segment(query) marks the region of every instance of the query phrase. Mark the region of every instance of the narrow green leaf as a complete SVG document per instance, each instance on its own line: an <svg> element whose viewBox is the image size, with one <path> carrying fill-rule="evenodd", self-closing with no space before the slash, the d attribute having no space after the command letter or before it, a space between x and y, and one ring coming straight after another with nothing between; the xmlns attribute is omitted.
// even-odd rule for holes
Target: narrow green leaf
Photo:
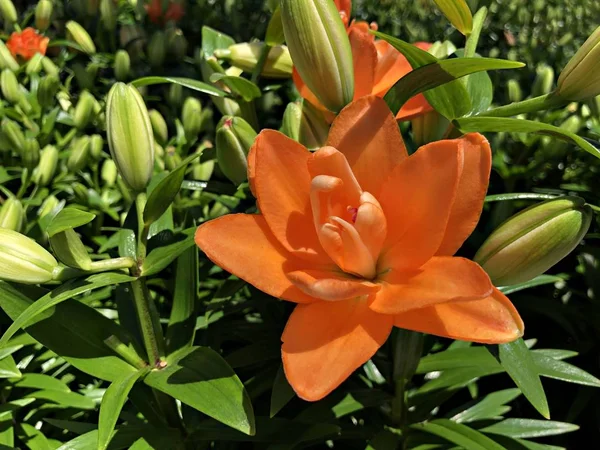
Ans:
<svg viewBox="0 0 600 450"><path fill-rule="evenodd" d="M534 354L540 354L553 359L557 360L561 360L571 358L577 356L579 352L569 350L561 349L535 349L531 351ZM535 360L535 355L534 358Z"/></svg>
<svg viewBox="0 0 600 450"><path fill-rule="evenodd" d="M441 11L456 29L465 36L470 34L473 28L473 18L469 7L465 0L434 0L436 4Z"/></svg>
<svg viewBox="0 0 600 450"><path fill-rule="evenodd" d="M138 87L150 85L171 83L180 85L187 88L216 97L223 97L227 96L227 93L209 84L189 78L177 77L149 76L137 79L131 82L132 85Z"/></svg>
<svg viewBox="0 0 600 450"><path fill-rule="evenodd" d="M182 232L174 236L174 241L170 244L156 248L149 253L143 264L142 271L142 276L149 276L157 273L164 269L189 248L195 245L194 242L194 234L197 228L193 227L182 231Z"/></svg>
<svg viewBox="0 0 600 450"><path fill-rule="evenodd" d="M600 159L600 150L576 134L568 131L566 129L540 122L511 118L485 117L474 117L470 118L463 118L454 120L455 126L463 132L496 132L535 133L554 137L576 145L596 157Z"/></svg>
<svg viewBox="0 0 600 450"><path fill-rule="evenodd" d="M101 402L98 426L98 442L97 446L98 450L104 450L107 448L114 431L115 426L122 409L134 384L143 376L147 374L149 369L145 368L132 373L125 374L110 385L104 394Z"/></svg>
<svg viewBox="0 0 600 450"><path fill-rule="evenodd" d="M281 18L281 12L279 4L274 10L268 25L265 37L265 43L271 47L283 44L285 42L285 38L283 30L283 26Z"/></svg>
<svg viewBox="0 0 600 450"><path fill-rule="evenodd" d="M563 422L542 420L526 419L518 419L510 418L481 429L478 431L503 435L515 438L536 438L563 434L575 431L579 429L578 425Z"/></svg>
<svg viewBox="0 0 600 450"><path fill-rule="evenodd" d="M13 413L9 412L0 419L0 450L8 449L9 450L14 449L14 428L12 414Z"/></svg>
<svg viewBox="0 0 600 450"><path fill-rule="evenodd" d="M498 444L488 437L476 430L464 425L445 419L437 419L430 422L412 425L411 428L433 434L453 443L466 450L505 450L504 447Z"/></svg>
<svg viewBox="0 0 600 450"><path fill-rule="evenodd" d="M557 198L556 195L549 194L527 193L509 193L505 194L499 194L489 195L485 197L485 202L507 201L518 200L545 200Z"/></svg>
<svg viewBox="0 0 600 450"><path fill-rule="evenodd" d="M471 101L471 107L467 115L473 115L488 109L491 104L493 99L494 91L491 79L486 71L473 73L461 79L465 85ZM468 57L475 58L481 58L479 54L465 55L465 50L460 49L455 52L456 56L463 59Z"/></svg>
<svg viewBox="0 0 600 450"><path fill-rule="evenodd" d="M113 435L109 448L111 450L129 449L136 441L142 437L153 445L155 449L168 449L179 450L181 447L181 435L177 430L147 426L125 426L117 429ZM98 430L92 430L75 438L59 447L57 450L89 450L97 447L98 436Z"/></svg>
<svg viewBox="0 0 600 450"><path fill-rule="evenodd" d="M219 73L215 73L210 76L210 81L214 83L221 82L227 86L231 91L241 97L244 101L248 102L260 97L261 93L260 88L249 80L241 77L227 75Z"/></svg>
<svg viewBox="0 0 600 450"><path fill-rule="evenodd" d="M463 387L479 378L500 373L504 371L500 363L492 367L475 367L475 366L459 368L445 371L441 373L438 377L428 382L419 388L416 392L416 394L421 395L425 393L447 388L460 386Z"/></svg>
<svg viewBox="0 0 600 450"><path fill-rule="evenodd" d="M211 349L204 347L194 347L187 349L183 349L168 357L166 369L152 371L145 377L144 382L151 387L163 392L217 420L233 428L249 435L253 435L255 431L254 416L250 398L243 385L237 376L221 356Z"/></svg>
<svg viewBox="0 0 600 450"><path fill-rule="evenodd" d="M545 393L538 374L538 369L533 356L522 339L517 339L516 341L498 346L499 352L499 359L502 366L532 405L542 416L548 419L551 418Z"/></svg>
<svg viewBox="0 0 600 450"><path fill-rule="evenodd" d="M70 407L87 410L95 409L96 405L93 399L84 396L74 392L64 392L53 390L39 390L26 395L25 398L33 398L39 400L47 400L64 407Z"/></svg>
<svg viewBox="0 0 600 450"><path fill-rule="evenodd" d="M22 375L15 362L12 356L9 355L0 361L0 378L6 378L21 377Z"/></svg>
<svg viewBox="0 0 600 450"><path fill-rule="evenodd" d="M0 420L4 420L8 417L12 417L12 412L18 409L33 403L36 399L28 398L23 398L9 401L0 405Z"/></svg>
<svg viewBox="0 0 600 450"><path fill-rule="evenodd" d="M46 231L49 237L66 230L76 228L91 222L96 217L94 214L71 207L67 207L58 212L51 222L50 222Z"/></svg>
<svg viewBox="0 0 600 450"><path fill-rule="evenodd" d="M14 380L10 380L15 387L23 388L27 388L43 390L54 390L62 392L70 392L69 387L63 382L55 378L48 375L35 373L25 373L20 379Z"/></svg>
<svg viewBox="0 0 600 450"><path fill-rule="evenodd" d="M495 392L489 394L474 405L454 415L451 419L456 422L462 423L476 420L491 419L499 416L498 411L508 412L511 408L503 406L521 395L521 390L514 388Z"/></svg>
<svg viewBox="0 0 600 450"><path fill-rule="evenodd" d="M581 369L564 361L560 361L540 353L536 353L532 352L531 354L534 362L540 375L547 377L577 384L600 387L600 380L592 375Z"/></svg>
<svg viewBox="0 0 600 450"><path fill-rule="evenodd" d="M552 284L564 281L562 277L551 275L543 275L538 276L533 279L526 282L521 283L513 285L507 286L497 287L500 291L507 295L526 289L534 287L543 285Z"/></svg>
<svg viewBox="0 0 600 450"><path fill-rule="evenodd" d="M21 423L18 428L18 435L21 440L26 443L28 450L53 450L54 447L51 446L47 439L42 432L31 425L26 423Z"/></svg>
<svg viewBox="0 0 600 450"><path fill-rule="evenodd" d="M235 44L235 40L229 36L221 32L211 28L207 26L202 26L202 51L205 58L212 56L216 49L226 49L232 45Z"/></svg>
<svg viewBox="0 0 600 450"><path fill-rule="evenodd" d="M274 380L272 389L270 405L270 417L272 418L290 401L295 397L295 393L286 378L283 369L281 365Z"/></svg>
<svg viewBox="0 0 600 450"><path fill-rule="evenodd" d="M442 352L431 354L421 358L416 373L421 374L436 371L443 371L451 369L470 367L489 368L495 368L499 366L497 360L489 353L485 347L469 347L463 348L448 350Z"/></svg>
<svg viewBox="0 0 600 450"><path fill-rule="evenodd" d="M181 187L188 165L200 156L200 153L194 153L181 162L175 169L159 182L157 186L153 189L148 198L143 214L143 219L146 224L152 223L161 217L173 202Z"/></svg>

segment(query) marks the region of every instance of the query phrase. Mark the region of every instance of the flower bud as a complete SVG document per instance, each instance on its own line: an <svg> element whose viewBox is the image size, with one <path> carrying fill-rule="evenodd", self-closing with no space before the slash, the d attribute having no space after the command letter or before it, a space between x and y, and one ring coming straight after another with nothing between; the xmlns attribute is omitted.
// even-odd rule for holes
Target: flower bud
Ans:
<svg viewBox="0 0 600 450"><path fill-rule="evenodd" d="M510 218L502 224L491 234L478 251L474 259L485 269L494 284L498 286L511 285L528 281L543 273L562 259L576 247L585 235L590 225L592 217L592 209L579 197L566 197L551 200L538 204L524 210Z"/></svg>
<svg viewBox="0 0 600 450"><path fill-rule="evenodd" d="M508 95L510 102L518 102L522 100L523 96L522 90L518 81L513 79L512 79L507 82L508 89Z"/></svg>
<svg viewBox="0 0 600 450"><path fill-rule="evenodd" d="M100 0L100 6L99 4L100 14L100 19L104 29L111 32L116 29L117 21L117 6L115 0Z"/></svg>
<svg viewBox="0 0 600 450"><path fill-rule="evenodd" d="M54 271L58 268L58 264L55 258L47 251L33 240L13 230L0 228L0 279L25 284L36 284L48 282L52 280Z"/></svg>
<svg viewBox="0 0 600 450"><path fill-rule="evenodd" d="M532 91L532 96L537 96L549 94L552 91L555 77L554 69L546 64L542 64L536 68L536 77L533 84Z"/></svg>
<svg viewBox="0 0 600 450"><path fill-rule="evenodd" d="M0 69L9 69L16 72L19 68L19 63L15 59L8 48L2 40L0 40Z"/></svg>
<svg viewBox="0 0 600 450"><path fill-rule="evenodd" d="M257 135L254 129L243 119L239 117L224 116L217 127L216 140L216 149L219 166L224 175L235 184L238 185L247 180L247 155Z"/></svg>
<svg viewBox="0 0 600 450"><path fill-rule="evenodd" d="M101 170L101 178L104 182L105 186L109 187L113 187L115 185L117 177L117 168L113 160L108 159L104 161Z"/></svg>
<svg viewBox="0 0 600 450"><path fill-rule="evenodd" d="M5 23L10 24L17 22L18 18L16 8L11 0L0 0L0 13Z"/></svg>
<svg viewBox="0 0 600 450"><path fill-rule="evenodd" d="M168 170L173 170L181 164L182 160L175 147L174 146L170 146L166 148L164 160L165 160L165 165Z"/></svg>
<svg viewBox="0 0 600 450"><path fill-rule="evenodd" d="M71 146L71 151L69 157L67 161L67 167L71 173L75 173L83 169L87 165L90 149L90 140L89 136L82 136L72 142Z"/></svg>
<svg viewBox="0 0 600 450"><path fill-rule="evenodd" d="M34 173L33 178L34 182L39 186L46 186L51 182L57 168L59 152L55 146L51 145L47 145L40 153L40 161Z"/></svg>
<svg viewBox="0 0 600 450"><path fill-rule="evenodd" d="M129 76L131 64L129 55L127 51L121 49L116 52L115 56L114 67L115 76L117 80L122 81L126 80Z"/></svg>
<svg viewBox="0 0 600 450"><path fill-rule="evenodd" d="M200 132L202 125L202 107L200 101L193 97L188 97L184 102L182 110L182 122L186 137L189 140L195 140Z"/></svg>
<svg viewBox="0 0 600 450"><path fill-rule="evenodd" d="M14 104L20 103L23 99L23 94L20 86L15 74L9 69L4 69L0 75L0 87L4 98L10 102Z"/></svg>
<svg viewBox="0 0 600 450"><path fill-rule="evenodd" d="M169 28L166 33L166 39L167 47L169 54L171 58L177 61L181 60L186 55L188 43L181 29L177 28Z"/></svg>
<svg viewBox="0 0 600 450"><path fill-rule="evenodd" d="M37 53L32 56L32 57L28 62L26 66L26 73L29 75L34 74L38 74L42 69L43 68L42 61L44 57L41 53Z"/></svg>
<svg viewBox="0 0 600 450"><path fill-rule="evenodd" d="M42 32L46 30L49 27L53 10L53 5L51 0L40 0L36 6L35 11L35 25L36 29Z"/></svg>
<svg viewBox="0 0 600 450"><path fill-rule="evenodd" d="M25 137L19 125L15 122L9 119L4 119L1 126L2 132L12 146L14 150L21 152L25 146Z"/></svg>
<svg viewBox="0 0 600 450"><path fill-rule="evenodd" d="M72 20L67 22L66 27L70 39L74 41L81 48L83 52L89 55L92 55L96 53L96 48L94 43L92 39L85 29L78 23Z"/></svg>
<svg viewBox="0 0 600 450"><path fill-rule="evenodd" d="M93 118L95 99L87 90L81 91L81 93L78 101L74 109L73 115L73 119L75 126L80 130L84 130Z"/></svg>
<svg viewBox="0 0 600 450"><path fill-rule="evenodd" d="M232 45L226 50L215 50L215 55L219 58L226 59L233 65L247 72L252 73L257 64L263 50L265 44L261 42L243 43ZM288 48L282 44L271 48L262 70L261 75L268 78L288 78L292 76L293 63Z"/></svg>
<svg viewBox="0 0 600 450"><path fill-rule="evenodd" d="M192 174L193 179L199 181L209 181L213 173L215 165L215 160L214 159L203 162L197 162L193 165Z"/></svg>
<svg viewBox="0 0 600 450"><path fill-rule="evenodd" d="M334 4L331 0L281 0L281 14L285 37L294 65L303 81L325 107L334 112L338 112L354 98L354 75L352 53L346 29Z"/></svg>
<svg viewBox="0 0 600 450"><path fill-rule="evenodd" d="M90 144L89 151L91 156L94 160L98 161L102 158L104 143L102 136L98 134L95 134L90 137Z"/></svg>
<svg viewBox="0 0 600 450"><path fill-rule="evenodd" d="M153 173L154 163L154 139L149 115L143 99L135 87L118 82L114 85L109 92L107 99L106 112L106 122L107 136L110 152L125 183L136 192L144 191Z"/></svg>
<svg viewBox="0 0 600 450"><path fill-rule="evenodd" d="M32 138L25 139L25 144L21 154L22 163L25 168L32 170L39 164L40 158L40 148L39 144L37 140Z"/></svg>
<svg viewBox="0 0 600 450"><path fill-rule="evenodd" d="M152 67L161 67L163 64L166 56L167 48L165 33L159 30L152 35L148 44L147 53L148 57L148 61Z"/></svg>
<svg viewBox="0 0 600 450"><path fill-rule="evenodd" d="M168 140L168 127L165 120L158 110L149 110L149 114L154 135L157 142L162 145L165 145Z"/></svg>
<svg viewBox="0 0 600 450"><path fill-rule="evenodd" d="M302 104L294 103L289 103L284 113L282 128L280 131L310 149L315 149L324 146L329 132L330 126L323 113L308 102L304 101Z"/></svg>
<svg viewBox="0 0 600 450"><path fill-rule="evenodd" d="M52 235L49 239L52 250L60 262L70 267L85 270L90 270L92 261L80 238L74 230L70 228Z"/></svg>
<svg viewBox="0 0 600 450"><path fill-rule="evenodd" d="M557 94L568 100L575 101L580 101L600 94L600 26L599 26L571 59L561 73L558 80Z"/></svg>
<svg viewBox="0 0 600 450"><path fill-rule="evenodd" d="M0 228L8 229L16 231L20 231L22 227L25 213L22 203L15 197L8 197L0 209Z"/></svg>
<svg viewBox="0 0 600 450"><path fill-rule="evenodd" d="M49 75L59 76L58 75L60 71L60 70L54 63L51 59L45 56L42 59L42 65L45 72Z"/></svg>
<svg viewBox="0 0 600 450"><path fill-rule="evenodd" d="M61 209L64 204L64 201L60 202L57 197L53 195L49 195L43 202L38 210L37 214L40 219L52 214L51 218Z"/></svg>
<svg viewBox="0 0 600 450"><path fill-rule="evenodd" d="M169 87L167 94L167 100L172 107L178 108L181 104L183 100L183 88L181 85L173 83Z"/></svg>
<svg viewBox="0 0 600 450"><path fill-rule="evenodd" d="M413 140L416 146L419 147L428 143L443 139L444 136L451 122L435 110L423 114L412 119L411 122L413 134Z"/></svg>

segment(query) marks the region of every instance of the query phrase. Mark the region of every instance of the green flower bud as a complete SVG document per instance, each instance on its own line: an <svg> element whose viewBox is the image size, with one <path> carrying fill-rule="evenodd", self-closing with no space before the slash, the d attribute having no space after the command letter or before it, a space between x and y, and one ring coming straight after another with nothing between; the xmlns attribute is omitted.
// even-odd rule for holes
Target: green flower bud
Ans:
<svg viewBox="0 0 600 450"><path fill-rule="evenodd" d="M215 159L202 162L197 162L193 165L192 174L193 179L199 181L209 181L214 171L215 165Z"/></svg>
<svg viewBox="0 0 600 450"><path fill-rule="evenodd" d="M4 69L0 75L0 85L3 96L5 99L14 104L18 104L24 100L23 92L14 72L9 69Z"/></svg>
<svg viewBox="0 0 600 450"><path fill-rule="evenodd" d="M8 197L0 209L0 228L8 229L16 231L20 231L23 224L25 213L22 203L16 197Z"/></svg>
<svg viewBox="0 0 600 450"><path fill-rule="evenodd" d="M116 29L117 21L117 6L113 0L100 0L100 6L99 4L100 14L100 19L104 29L111 32Z"/></svg>
<svg viewBox="0 0 600 450"><path fill-rule="evenodd" d="M51 214L54 215L61 209L64 203L59 201L54 195L49 195L43 202L39 209L37 214L40 219L45 217Z"/></svg>
<svg viewBox="0 0 600 450"><path fill-rule="evenodd" d="M70 147L71 149L69 157L67 161L67 167L71 173L75 173L81 170L86 167L88 160L90 152L90 140L89 136L83 136L73 141Z"/></svg>
<svg viewBox="0 0 600 450"><path fill-rule="evenodd" d="M115 76L117 80L122 81L126 80L129 76L130 72L130 66L131 66L129 54L126 50L121 50L117 51L115 55L114 68Z"/></svg>
<svg viewBox="0 0 600 450"><path fill-rule="evenodd" d="M72 41L79 45L83 52L89 55L92 55L96 53L96 48L94 43L92 39L86 30L78 23L70 19L65 25L68 35Z"/></svg>
<svg viewBox="0 0 600 450"><path fill-rule="evenodd" d="M33 240L13 230L0 228L0 279L26 284L36 284L50 282L53 278L53 274L58 268L58 263L54 257L47 251Z"/></svg>
<svg viewBox="0 0 600 450"><path fill-rule="evenodd" d="M153 173L154 163L154 139L149 115L143 99L135 87L121 83L116 83L110 90L107 98L106 113L106 121L107 135L110 152L120 173L127 185L136 192L144 191Z"/></svg>
<svg viewBox="0 0 600 450"><path fill-rule="evenodd" d="M52 180L57 168L59 152L55 146L51 145L47 145L40 153L40 161L33 175L33 179L36 184L40 186L47 186Z"/></svg>
<svg viewBox="0 0 600 450"><path fill-rule="evenodd" d="M243 43L232 45L226 50L215 50L215 55L219 58L226 59L233 65L247 72L252 73L257 64L265 44L261 42ZM268 78L288 78L292 76L293 63L288 48L283 45L278 45L270 49L262 71L261 75Z"/></svg>
<svg viewBox="0 0 600 450"><path fill-rule="evenodd" d="M338 112L346 105L352 101L354 94L354 74L352 53L346 29L332 0L281 0L281 14L285 37L294 65L302 79L325 107L334 112Z"/></svg>
<svg viewBox="0 0 600 450"><path fill-rule="evenodd" d="M152 67L159 67L163 65L166 56L167 48L165 33L159 30L153 33L148 44L147 53L148 57L148 61Z"/></svg>
<svg viewBox="0 0 600 450"><path fill-rule="evenodd" d="M25 144L21 154L22 163L25 168L32 170L39 164L40 158L40 147L38 141L35 139L30 138L25 140Z"/></svg>
<svg viewBox="0 0 600 450"><path fill-rule="evenodd" d="M104 182L105 186L109 187L113 187L115 185L117 177L117 169L116 165L113 160L107 158L104 162L101 169L101 178Z"/></svg>
<svg viewBox="0 0 600 450"><path fill-rule="evenodd" d="M168 140L168 128L165 120L161 114L156 110L149 110L149 114L154 135L157 142L162 145L165 145Z"/></svg>
<svg viewBox="0 0 600 450"><path fill-rule="evenodd" d="M64 91L59 91L56 95L56 99L57 99L62 110L66 112L67 111L72 107L72 104L71 99L68 93Z"/></svg>
<svg viewBox="0 0 600 450"><path fill-rule="evenodd" d="M44 57L41 53L36 53L28 62L26 66L26 72L28 75L35 74L39 73L42 69L43 68L42 61Z"/></svg>
<svg viewBox="0 0 600 450"><path fill-rule="evenodd" d="M247 180L247 155L257 135L255 131L246 121L239 117L224 116L217 127L216 140L216 149L219 166L224 175L235 184L238 185Z"/></svg>
<svg viewBox="0 0 600 450"><path fill-rule="evenodd" d="M75 107L73 115L73 120L76 127L80 130L84 130L93 118L95 99L88 91L85 90L81 92L78 102Z"/></svg>
<svg viewBox="0 0 600 450"><path fill-rule="evenodd" d="M508 95L510 102L518 102L522 100L523 96L523 95L519 82L516 80L510 79L507 84L508 88Z"/></svg>
<svg viewBox="0 0 600 450"><path fill-rule="evenodd" d="M564 68L559 77L557 91L560 96L568 100L575 101L580 101L600 94L600 25L585 42Z"/></svg>
<svg viewBox="0 0 600 450"><path fill-rule="evenodd" d="M7 139L9 143L13 146L13 149L20 152L24 149L25 145L25 138L23 133L19 125L15 122L9 119L4 119L1 126L2 128L2 132Z"/></svg>
<svg viewBox="0 0 600 450"><path fill-rule="evenodd" d="M165 157L165 165L168 170L173 170L181 164L182 160L180 156L177 152L175 147L171 146L166 148Z"/></svg>
<svg viewBox="0 0 600 450"><path fill-rule="evenodd" d="M443 139L444 136L450 124L450 121L436 111L434 110L416 117L411 121L413 134L413 139L416 146L419 147L428 143Z"/></svg>
<svg viewBox="0 0 600 450"><path fill-rule="evenodd" d="M103 150L104 144L103 138L99 134L95 134L90 137L90 154L94 160L99 161L102 157Z"/></svg>
<svg viewBox="0 0 600 450"><path fill-rule="evenodd" d="M280 131L310 149L315 149L324 146L329 132L330 125L324 116L322 112L307 102L302 102L302 104L294 103L288 104L284 113L282 127Z"/></svg>
<svg viewBox="0 0 600 450"><path fill-rule="evenodd" d="M58 75L60 71L60 70L54 63L51 59L45 56L42 59L42 65L45 72L49 75L59 76Z"/></svg>
<svg viewBox="0 0 600 450"><path fill-rule="evenodd" d="M178 108L181 104L183 100L183 88L181 85L173 83L169 87L167 94L167 100L172 107Z"/></svg>
<svg viewBox="0 0 600 450"><path fill-rule="evenodd" d="M1 39L0 42L0 69L9 69L15 71L19 70L19 64L14 58L5 44Z"/></svg>
<svg viewBox="0 0 600 450"><path fill-rule="evenodd" d="M592 209L579 197L565 197L540 203L524 210L510 218L502 224L491 234L478 251L474 259L486 270L494 284L498 286L511 285L528 281L543 273L562 259L576 247L585 235L590 225L592 217Z"/></svg>
<svg viewBox="0 0 600 450"><path fill-rule="evenodd" d="M36 6L35 11L35 26L38 30L43 32L49 27L51 20L53 9L53 5L51 0L40 0Z"/></svg>
<svg viewBox="0 0 600 450"><path fill-rule="evenodd" d="M202 127L202 106L199 100L189 96L184 102L182 110L182 122L186 137L190 140L196 139Z"/></svg>
<svg viewBox="0 0 600 450"><path fill-rule="evenodd" d="M537 74L533 84L532 91L532 96L538 96L548 94L552 91L554 83L555 76L554 71L551 67L545 64L541 64L536 70Z"/></svg>
<svg viewBox="0 0 600 450"><path fill-rule="evenodd" d="M11 0L0 0L0 13L5 23L12 24L17 22L18 18L16 8Z"/></svg>
<svg viewBox="0 0 600 450"><path fill-rule="evenodd" d="M52 250L60 262L70 267L85 270L90 270L92 262L90 257L81 240L77 233L72 229L69 229L50 236L49 240Z"/></svg>
<svg viewBox="0 0 600 450"><path fill-rule="evenodd" d="M186 55L187 51L188 44L186 39L181 29L177 28L169 28L166 32L166 39L167 47L170 57L174 60L178 61L182 59Z"/></svg>

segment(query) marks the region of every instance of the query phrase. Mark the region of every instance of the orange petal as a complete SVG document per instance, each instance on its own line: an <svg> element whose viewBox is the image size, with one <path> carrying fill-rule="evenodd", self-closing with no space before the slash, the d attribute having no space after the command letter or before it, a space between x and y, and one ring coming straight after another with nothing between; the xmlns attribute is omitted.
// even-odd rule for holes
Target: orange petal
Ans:
<svg viewBox="0 0 600 450"><path fill-rule="evenodd" d="M412 68L405 56L387 42L382 40L377 40L374 44L376 48L378 59L377 66L375 72L375 82L372 93L379 96L383 96L395 83L412 70Z"/></svg>
<svg viewBox="0 0 600 450"><path fill-rule="evenodd" d="M491 294L493 287L489 277L479 265L467 259L454 257L434 257L417 271L410 273L392 270L380 277L382 288L376 295L370 307L375 311L385 314L397 314L441 303L484 299Z"/></svg>
<svg viewBox="0 0 600 450"><path fill-rule="evenodd" d="M334 0L334 2L339 12L344 15L348 19L350 18L351 12L352 3L351 0Z"/></svg>
<svg viewBox="0 0 600 450"><path fill-rule="evenodd" d="M334 121L330 130L327 144L341 151L346 157L362 189L371 193L377 198L383 183L397 165L408 156L398 126L385 102L381 99L374 96L367 96L353 102L343 109Z"/></svg>
<svg viewBox="0 0 600 450"><path fill-rule="evenodd" d="M473 231L479 220L488 186L491 168L491 152L489 143L483 135L476 133L472 133L464 136L458 140L464 148L464 165L460 176L457 193L453 203L443 240L437 252L438 255L453 255L461 246L466 239Z"/></svg>
<svg viewBox="0 0 600 450"><path fill-rule="evenodd" d="M211 261L224 269L272 296L299 303L309 303L317 300L298 289L286 276L286 272L302 269L302 261L296 258L282 247L272 235L264 217L257 215L235 214L225 216L200 225L196 232L195 242Z"/></svg>
<svg viewBox="0 0 600 450"><path fill-rule="evenodd" d="M311 179L307 165L311 153L297 142L276 131L264 130L258 136L253 147L254 161L250 164L254 188L260 210L276 239L289 251L293 252L299 257L312 260L316 259L320 260L327 259L319 243L313 221L310 203L310 191Z"/></svg>
<svg viewBox="0 0 600 450"><path fill-rule="evenodd" d="M290 316L282 336L282 358L286 377L298 396L309 401L320 400L336 388L358 368L372 357L385 342L392 328L393 316L381 315L370 310L366 300L362 299L334 302L316 302L309 305L298 305Z"/></svg>
<svg viewBox="0 0 600 450"><path fill-rule="evenodd" d="M339 271L325 270L306 270L302 271L288 272L287 276L297 287L308 295L325 300L334 301L348 299L375 293L380 289L379 285L360 279L353 277Z"/></svg>
<svg viewBox="0 0 600 450"><path fill-rule="evenodd" d="M524 332L524 324L517 311L508 298L495 288L493 292L487 299L439 304L425 308L411 311L395 316L395 326L412 330L454 339L489 344L497 344L510 342L522 336Z"/></svg>
<svg viewBox="0 0 600 450"><path fill-rule="evenodd" d="M379 265L381 269L396 268L416 268L430 259L438 249L446 230L446 226L456 192L460 170L463 164L463 148L457 141L436 141L424 146L397 167L385 184L379 199L387 220L388 236Z"/></svg>
<svg viewBox="0 0 600 450"><path fill-rule="evenodd" d="M417 96L413 97L404 104L396 116L396 119L402 121L409 120L426 113L435 110L427 101L423 94L418 94Z"/></svg>
<svg viewBox="0 0 600 450"><path fill-rule="evenodd" d="M343 206L358 206L360 200L361 188L353 173L351 168L344 154L332 147L323 147L311 155L308 160L308 168L311 180L320 175L324 175L337 178L343 183L345 201L350 202Z"/></svg>
<svg viewBox="0 0 600 450"><path fill-rule="evenodd" d="M373 40L373 36L368 31L364 31L357 27L353 27L348 30L348 35L351 46L353 59L355 88L354 97L355 100L372 93L374 82L375 71L377 64L377 51Z"/></svg>

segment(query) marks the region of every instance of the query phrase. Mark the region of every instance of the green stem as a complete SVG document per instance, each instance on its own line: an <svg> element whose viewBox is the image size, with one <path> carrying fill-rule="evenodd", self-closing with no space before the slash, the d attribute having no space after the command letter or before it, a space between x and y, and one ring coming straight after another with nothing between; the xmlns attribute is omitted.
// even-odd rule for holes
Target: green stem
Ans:
<svg viewBox="0 0 600 450"><path fill-rule="evenodd" d="M138 224L138 244L137 251L138 265L141 267L146 256L147 248L147 244L149 229L149 225L144 224L144 211L146 204L147 197L145 193L138 193L135 200L136 204L136 208Z"/></svg>
<svg viewBox="0 0 600 450"><path fill-rule="evenodd" d="M91 269L88 271L94 273L98 272L102 272L121 269L129 269L135 266L136 262L135 260L129 257L119 257L121 258L116 258L94 261L91 264Z"/></svg>
<svg viewBox="0 0 600 450"><path fill-rule="evenodd" d="M126 361L135 367L140 368L148 367L147 366L146 362L131 348L122 342L118 337L112 335L103 341L104 343L116 353L122 357Z"/></svg>
<svg viewBox="0 0 600 450"><path fill-rule="evenodd" d="M567 105L569 101L562 98L553 92L552 93L536 97L526 100L495 108L479 114L475 117L509 117L527 113L540 111Z"/></svg>
<svg viewBox="0 0 600 450"><path fill-rule="evenodd" d="M261 50L260 56L254 69L251 78L252 83L256 84L262 72L270 51L272 47L265 43Z"/></svg>
<svg viewBox="0 0 600 450"><path fill-rule="evenodd" d="M131 282L131 290L137 314L143 341L148 356L148 360L151 366L157 366L160 362L161 356L161 352L159 348L159 343L157 338L159 334L162 336L160 329L160 323L158 328L155 328L154 312L153 304L149 296L145 283L145 279L141 278Z"/></svg>

